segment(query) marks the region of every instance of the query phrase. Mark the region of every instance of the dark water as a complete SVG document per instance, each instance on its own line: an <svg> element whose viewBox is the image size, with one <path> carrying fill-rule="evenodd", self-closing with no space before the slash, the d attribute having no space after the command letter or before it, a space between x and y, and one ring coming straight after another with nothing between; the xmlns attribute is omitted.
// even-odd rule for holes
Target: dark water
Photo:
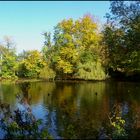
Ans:
<svg viewBox="0 0 140 140"><path fill-rule="evenodd" d="M135 127L140 131L140 83L118 82L108 81L110 82L38 82L14 84L0 84L0 101L3 102L9 103L13 109L17 106L17 100L15 97L16 93L23 94L23 92L26 99L28 103L31 105L33 113L37 118L43 119L47 126L50 133L56 138L97 138L97 133L103 124L108 121L108 115L112 108L116 104L121 104L121 110L123 114L128 116L128 123L134 123L131 118L135 117ZM139 134L132 133L132 137Z"/></svg>

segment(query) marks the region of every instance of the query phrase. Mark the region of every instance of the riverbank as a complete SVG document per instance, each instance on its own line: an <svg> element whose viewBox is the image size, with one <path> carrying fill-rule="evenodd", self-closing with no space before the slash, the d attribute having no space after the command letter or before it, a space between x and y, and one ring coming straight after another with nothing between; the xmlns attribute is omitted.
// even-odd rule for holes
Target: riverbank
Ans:
<svg viewBox="0 0 140 140"><path fill-rule="evenodd" d="M3 79L1 80L0 81L0 82L5 83L20 83L29 82L33 82L46 81L42 79Z"/></svg>
<svg viewBox="0 0 140 140"><path fill-rule="evenodd" d="M128 76L124 76L124 75L119 73L118 75L118 73L116 74L111 77L101 80L92 80L88 79L90 80L82 79L53 79L55 80L51 79L43 79L37 78L29 79L25 78L13 79L0 79L0 82L5 83L15 83L19 84L17 83L32 82L53 82L51 81L56 82L96 82L111 81L115 81L130 82L140 82L140 75Z"/></svg>
<svg viewBox="0 0 140 140"><path fill-rule="evenodd" d="M78 79L53 79L55 80L49 79L36 79L38 78L30 79L23 78L19 79L1 79L0 82L5 83L14 83L19 84L17 83L31 82L71 82L69 83L74 82L101 82L111 80L111 78L106 79L102 80L92 80Z"/></svg>

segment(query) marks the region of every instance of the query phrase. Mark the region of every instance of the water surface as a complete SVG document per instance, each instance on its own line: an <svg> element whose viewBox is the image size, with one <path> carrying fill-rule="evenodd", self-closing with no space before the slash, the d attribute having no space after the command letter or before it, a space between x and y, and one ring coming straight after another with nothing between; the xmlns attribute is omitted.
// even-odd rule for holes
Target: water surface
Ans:
<svg viewBox="0 0 140 140"><path fill-rule="evenodd" d="M109 81L107 82L33 82L14 84L8 84L0 83L0 102L4 102L9 103L13 110L18 104L17 100L15 97L16 94L23 94L25 98L30 105L35 116L44 120L44 124L46 124L50 133L56 138L97 138L97 133L102 126L103 126L104 122L108 121L108 115L112 108L116 104L121 104L122 115L128 115L128 123L133 123L131 118L137 116L136 128L140 129L140 83L124 82ZM132 135L138 135L134 134Z"/></svg>

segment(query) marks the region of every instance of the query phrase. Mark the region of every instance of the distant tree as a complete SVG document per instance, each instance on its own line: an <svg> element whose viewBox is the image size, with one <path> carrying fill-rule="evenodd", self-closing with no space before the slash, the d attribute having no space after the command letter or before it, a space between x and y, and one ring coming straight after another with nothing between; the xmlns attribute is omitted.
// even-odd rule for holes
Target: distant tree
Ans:
<svg viewBox="0 0 140 140"><path fill-rule="evenodd" d="M7 79L16 78L16 73L17 67L16 58L17 58L14 44L10 39L10 38L7 37L4 41L5 44L1 44L0 47L0 77L4 79Z"/></svg>
<svg viewBox="0 0 140 140"><path fill-rule="evenodd" d="M26 57L20 62L18 74L20 77L34 78L38 78L39 75L41 70L45 65L45 61L44 61L42 56L41 53L36 50L31 50L33 51L27 51L26 53Z"/></svg>

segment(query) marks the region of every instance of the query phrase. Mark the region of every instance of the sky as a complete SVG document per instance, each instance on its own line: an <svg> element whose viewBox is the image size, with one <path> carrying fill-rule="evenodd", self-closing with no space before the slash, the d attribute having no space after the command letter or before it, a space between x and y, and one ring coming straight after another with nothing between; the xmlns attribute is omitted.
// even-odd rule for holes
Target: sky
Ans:
<svg viewBox="0 0 140 140"><path fill-rule="evenodd" d="M109 1L18 1L0 1L0 42L2 42L4 36L8 36L12 38L16 44L16 49L18 54L24 50L29 50L36 49L40 51L43 45L44 39L43 35L42 34L43 32L48 31L53 33L54 26L56 26L58 22L62 21L64 19L72 18L75 20L82 17L84 15L88 13L89 13L97 17L101 23L103 23L107 20L104 17L107 12L109 12L109 8L110 4Z"/></svg>

